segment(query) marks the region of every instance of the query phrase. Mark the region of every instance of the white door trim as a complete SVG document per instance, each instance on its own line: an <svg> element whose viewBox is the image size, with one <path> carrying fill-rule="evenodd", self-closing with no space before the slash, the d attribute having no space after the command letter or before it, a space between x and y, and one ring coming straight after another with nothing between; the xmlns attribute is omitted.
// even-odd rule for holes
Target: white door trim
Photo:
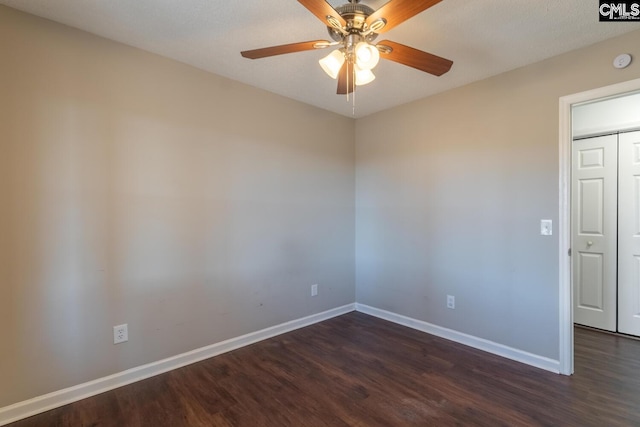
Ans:
<svg viewBox="0 0 640 427"><path fill-rule="evenodd" d="M571 152L572 133L571 106L578 104L632 92L640 91L640 78L629 81L575 94L564 96L559 99L559 222L558 226L559 238L559 349L560 374L571 375L574 371L572 291L571 280L571 261L568 255L571 239L570 206Z"/></svg>

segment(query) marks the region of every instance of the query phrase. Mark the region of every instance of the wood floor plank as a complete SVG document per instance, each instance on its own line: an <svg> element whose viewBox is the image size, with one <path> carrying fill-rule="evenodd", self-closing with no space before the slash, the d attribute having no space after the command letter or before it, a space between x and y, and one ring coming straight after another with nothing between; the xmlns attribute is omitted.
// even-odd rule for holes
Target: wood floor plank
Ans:
<svg viewBox="0 0 640 427"><path fill-rule="evenodd" d="M575 334L575 375L568 377L557 375L362 314L354 312L90 398L14 423L11 427L54 426L218 426L222 427L325 426L458 426L640 426L640 341L578 328Z"/></svg>

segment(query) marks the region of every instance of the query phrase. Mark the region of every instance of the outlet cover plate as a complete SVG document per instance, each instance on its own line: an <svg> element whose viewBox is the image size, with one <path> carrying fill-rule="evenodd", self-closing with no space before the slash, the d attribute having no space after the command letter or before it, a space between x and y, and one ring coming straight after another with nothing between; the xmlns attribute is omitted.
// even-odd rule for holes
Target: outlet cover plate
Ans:
<svg viewBox="0 0 640 427"><path fill-rule="evenodd" d="M121 324L123 325L114 326L113 328L114 340L114 344L118 344L120 343L127 342L128 340L128 324Z"/></svg>
<svg viewBox="0 0 640 427"><path fill-rule="evenodd" d="M455 309L455 296L449 295L447 295L447 308L451 309Z"/></svg>
<svg viewBox="0 0 640 427"><path fill-rule="evenodd" d="M551 236L552 234L552 220L541 220L540 223L540 234L546 236Z"/></svg>

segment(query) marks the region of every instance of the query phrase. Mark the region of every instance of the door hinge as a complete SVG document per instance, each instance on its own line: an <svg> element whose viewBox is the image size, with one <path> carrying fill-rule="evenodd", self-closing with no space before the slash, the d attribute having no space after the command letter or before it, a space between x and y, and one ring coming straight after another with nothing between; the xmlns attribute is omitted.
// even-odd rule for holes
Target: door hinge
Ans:
<svg viewBox="0 0 640 427"><path fill-rule="evenodd" d="M572 255L572 251L570 247L568 250L568 256L571 256Z"/></svg>

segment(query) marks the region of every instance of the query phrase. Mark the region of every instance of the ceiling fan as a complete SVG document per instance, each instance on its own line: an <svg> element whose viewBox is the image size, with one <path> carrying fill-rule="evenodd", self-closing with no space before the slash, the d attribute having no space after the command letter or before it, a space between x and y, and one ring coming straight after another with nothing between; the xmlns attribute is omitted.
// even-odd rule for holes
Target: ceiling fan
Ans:
<svg viewBox="0 0 640 427"><path fill-rule="evenodd" d="M327 26L329 34L334 41L316 40L275 46L240 52L244 58L254 59L336 46L338 48L319 61L320 65L327 74L338 81L337 94L347 94L353 92L357 86L366 84L376 79L372 71L381 57L438 76L448 72L454 62L444 58L388 40L381 41L376 44L372 43L378 35L387 31L436 4L442 0L390 0L376 11L357 0L350 0L347 4L334 8L325 0L297 0Z"/></svg>

